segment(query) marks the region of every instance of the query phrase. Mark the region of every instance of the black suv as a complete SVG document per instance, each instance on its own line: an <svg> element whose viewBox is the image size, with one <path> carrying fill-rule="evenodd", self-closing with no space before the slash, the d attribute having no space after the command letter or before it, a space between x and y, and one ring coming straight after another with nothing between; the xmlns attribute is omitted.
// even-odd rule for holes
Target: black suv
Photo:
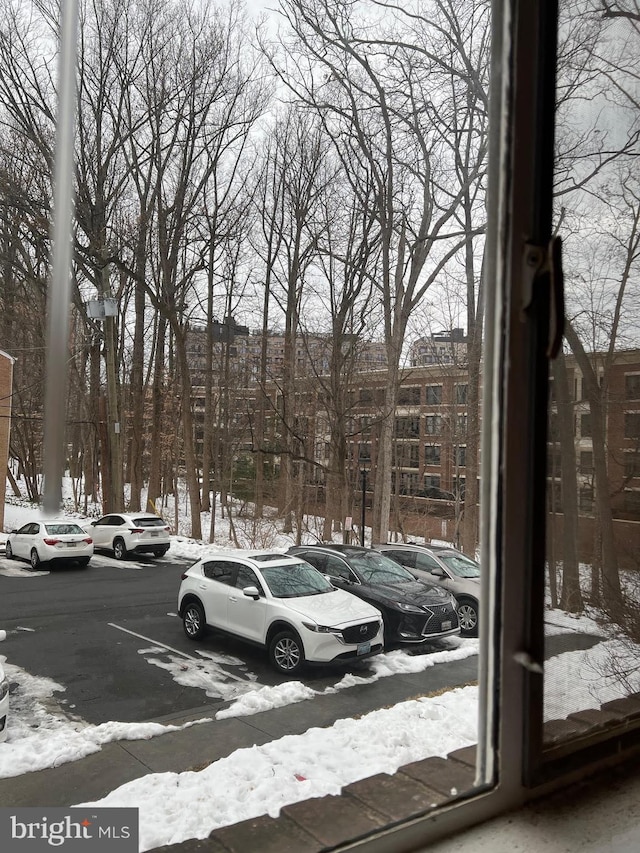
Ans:
<svg viewBox="0 0 640 853"><path fill-rule="evenodd" d="M449 592L440 587L418 580L408 571L393 560L375 550L357 546L330 544L293 546L287 553L294 554L308 562L329 578L332 584L349 592L376 606L383 614L386 644L405 643L418 643L459 634L460 630L456 600Z"/></svg>

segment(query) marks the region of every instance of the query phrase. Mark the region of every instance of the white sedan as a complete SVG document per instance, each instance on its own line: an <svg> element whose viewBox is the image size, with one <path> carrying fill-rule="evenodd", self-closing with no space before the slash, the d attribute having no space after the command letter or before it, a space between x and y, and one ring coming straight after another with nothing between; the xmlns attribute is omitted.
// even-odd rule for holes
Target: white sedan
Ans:
<svg viewBox="0 0 640 853"><path fill-rule="evenodd" d="M316 569L298 558L277 553L246 551L206 555L183 574L178 599L178 608L187 637L194 640L202 637L208 627L267 648L271 663L281 674L296 675L306 663L344 663L382 652L384 644L382 617L375 607L348 592L336 588Z"/></svg>
<svg viewBox="0 0 640 853"><path fill-rule="evenodd" d="M88 565L94 551L93 539L76 523L63 520L44 520L29 522L17 530L11 531L6 541L6 558L17 558L28 560L35 571L43 563L60 562L73 563L83 567Z"/></svg>
<svg viewBox="0 0 640 853"><path fill-rule="evenodd" d="M7 732L7 723L9 711L9 684L4 672L2 664L3 657L0 655L0 742L6 740ZM0 629L0 642L6 638L6 632Z"/></svg>

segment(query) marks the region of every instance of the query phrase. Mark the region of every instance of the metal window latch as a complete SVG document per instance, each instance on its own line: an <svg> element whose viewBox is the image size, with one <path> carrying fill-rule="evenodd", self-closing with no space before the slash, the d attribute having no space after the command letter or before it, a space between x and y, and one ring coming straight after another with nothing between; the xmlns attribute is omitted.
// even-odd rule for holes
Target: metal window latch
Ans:
<svg viewBox="0 0 640 853"><path fill-rule="evenodd" d="M556 357L561 347L564 328L565 313L564 300L564 281L562 265L562 242L560 236L551 239L547 247L527 242L524 248L523 269L522 273L523 289L522 309L523 313L531 306L537 284L547 284L549 291L549 315L548 342L546 352L547 357L551 359Z"/></svg>
<svg viewBox="0 0 640 853"><path fill-rule="evenodd" d="M530 672L538 674L543 674L543 668L541 664L535 660L533 658L530 653L523 651L513 654L513 660L525 669Z"/></svg>

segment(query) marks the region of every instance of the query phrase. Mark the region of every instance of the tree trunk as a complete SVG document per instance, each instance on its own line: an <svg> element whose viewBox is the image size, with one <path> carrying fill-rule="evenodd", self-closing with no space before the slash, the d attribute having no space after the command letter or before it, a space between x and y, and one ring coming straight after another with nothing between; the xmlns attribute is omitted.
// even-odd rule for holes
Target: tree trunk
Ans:
<svg viewBox="0 0 640 853"><path fill-rule="evenodd" d="M564 515L562 560L563 568L563 577L560 607L569 612L577 613L582 611L583 605L580 583L577 549L578 531L578 494L576 473L577 469L574 433L574 410L570 398L568 377L564 353L561 351L552 363L553 383L557 407L557 420L560 444L562 505Z"/></svg>

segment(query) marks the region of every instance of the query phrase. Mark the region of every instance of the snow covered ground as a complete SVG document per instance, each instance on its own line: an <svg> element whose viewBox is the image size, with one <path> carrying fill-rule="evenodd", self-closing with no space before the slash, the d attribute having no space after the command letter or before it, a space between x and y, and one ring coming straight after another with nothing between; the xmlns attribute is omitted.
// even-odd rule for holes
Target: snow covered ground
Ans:
<svg viewBox="0 0 640 853"><path fill-rule="evenodd" d="M468 685L437 696L415 699L353 719L344 719L325 729L314 728L300 735L283 737L267 744L237 751L197 772L152 774L125 784L91 806L137 806L139 810L141 851L193 837L204 838L215 828L267 813L275 817L283 805L316 796L338 793L345 784L382 772L393 773L401 765L433 755L443 755L477 741L477 687ZM65 688L47 679L35 678L12 664L0 654L9 680L20 686L12 700L7 742L0 744L0 777L8 777L73 761L98 750L109 741L150 738L182 727L147 723L123 723L112 721L95 726L67 717L54 700ZM572 652L552 658L545 666L545 683L554 684L554 692L545 697L545 717L550 720L627 694L625 688L602 676L608 655L615 654L620 641L611 638L586 651ZM362 676L347 675L330 690L347 690L360 683L446 663L478 652L478 640L449 639L446 650L432 655L412 656L397 650L372 659L370 675ZM272 687L257 686L229 699L233 701L215 717L244 716L295 702L313 701L316 691L297 681ZM576 632L598 634L602 631L589 617L574 618L553 610L549 615L547 633ZM205 548L213 548L180 535L173 537L169 555L197 559ZM4 529L15 527L36 516L32 507L7 504ZM216 520L216 549L232 547L228 527L222 519ZM208 673L186 674L183 667L170 672L175 679L195 677L206 693ZM292 540L272 533L262 547L288 547ZM17 566L0 570L0 574L24 573L36 579L33 573ZM215 679L215 660L208 675ZM208 530L208 520L203 519L203 530ZM224 786L225 798L217 796ZM242 542L255 548L256 542Z"/></svg>

